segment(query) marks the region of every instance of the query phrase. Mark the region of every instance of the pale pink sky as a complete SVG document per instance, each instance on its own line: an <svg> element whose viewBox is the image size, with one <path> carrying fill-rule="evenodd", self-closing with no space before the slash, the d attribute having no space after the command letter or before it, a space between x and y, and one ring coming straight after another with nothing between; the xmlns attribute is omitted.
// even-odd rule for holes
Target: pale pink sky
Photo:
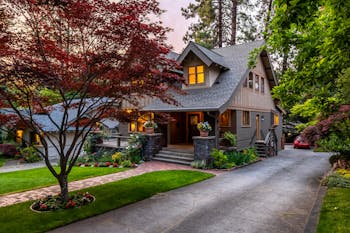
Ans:
<svg viewBox="0 0 350 233"><path fill-rule="evenodd" d="M165 26L171 28L174 30L168 34L168 40L169 44L173 46L174 51L179 53L184 49L185 45L182 39L186 32L191 22L190 20L186 20L181 14L181 7L187 7L190 2L194 2L194 0L159 0L160 4L160 7L166 11L161 17L161 22L162 20Z"/></svg>

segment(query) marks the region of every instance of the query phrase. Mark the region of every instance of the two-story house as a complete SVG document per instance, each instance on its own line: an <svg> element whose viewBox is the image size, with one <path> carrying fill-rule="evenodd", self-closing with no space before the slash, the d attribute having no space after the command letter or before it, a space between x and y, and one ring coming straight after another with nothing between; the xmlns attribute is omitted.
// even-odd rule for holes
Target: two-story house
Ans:
<svg viewBox="0 0 350 233"><path fill-rule="evenodd" d="M254 145L257 140L264 140L270 128L275 128L279 146L282 133L281 120L282 122L281 111L275 103L271 95L271 90L277 83L267 51L262 51L257 58L256 66L251 70L248 66L249 53L254 49L263 45L264 41L257 41L249 43L209 50L193 42L189 43L182 53L178 55L171 53L172 57L183 67L183 76L187 82L181 86L185 94L174 93L173 95L179 104L175 106L164 103L159 100L147 101L142 109L146 114L137 121L129 123L129 131L137 130L142 131L142 121L146 120L148 116L162 112L169 113L173 119L161 128L164 146L181 145L192 145L192 136L198 136L199 133L195 126L201 121L207 121L214 127L210 134L218 139L222 137L225 131L230 131L237 135L237 147L241 149Z"/></svg>

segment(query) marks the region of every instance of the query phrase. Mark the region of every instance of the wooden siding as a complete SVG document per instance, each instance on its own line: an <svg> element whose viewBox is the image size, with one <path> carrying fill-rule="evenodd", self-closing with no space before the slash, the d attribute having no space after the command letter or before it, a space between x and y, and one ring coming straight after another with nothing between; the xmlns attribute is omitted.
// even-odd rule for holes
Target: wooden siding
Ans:
<svg viewBox="0 0 350 233"><path fill-rule="evenodd" d="M262 90L256 91L254 87L251 89L247 87L243 87L243 81L242 83L237 91L234 96L230 107L228 108L235 109L245 109L263 111L268 111L275 110L274 102L271 95L270 88L262 62L259 57L256 67L251 71L256 74L260 77L264 77L264 93L261 93ZM261 81L259 80L260 85L258 89L261 89ZM247 74L247 79L249 74Z"/></svg>
<svg viewBox="0 0 350 233"><path fill-rule="evenodd" d="M186 90L187 89L194 89L199 88L208 87L212 86L215 82L220 73L220 69L217 67L213 66L209 67L202 61L196 56L191 52L190 52L188 56L186 58L183 63L183 73L186 83L188 82L188 67L192 66L196 66L203 65L204 67L205 82L204 84L192 85L182 85L182 89Z"/></svg>
<svg viewBox="0 0 350 233"><path fill-rule="evenodd" d="M237 109L236 113L236 117L237 129L236 128L237 136L237 148L242 149L250 146L250 143L255 134L256 130L256 116L259 115L260 123L260 130L261 138L264 139L264 138L267 134L268 130L271 126L271 120L272 122L271 115L272 117L271 112L267 112L251 111L250 114L250 127L242 127L242 111ZM254 143L256 138L254 138L253 143Z"/></svg>

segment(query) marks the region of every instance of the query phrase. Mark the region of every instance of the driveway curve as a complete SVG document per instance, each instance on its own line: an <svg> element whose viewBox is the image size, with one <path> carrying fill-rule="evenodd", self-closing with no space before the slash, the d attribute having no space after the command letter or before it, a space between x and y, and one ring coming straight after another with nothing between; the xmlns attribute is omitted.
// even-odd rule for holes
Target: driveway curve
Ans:
<svg viewBox="0 0 350 233"><path fill-rule="evenodd" d="M315 153L309 150L295 150L289 147L280 152L279 156L267 159L246 167L231 171L206 181L158 195L140 202L94 217L56 229L51 232L82 232L87 233L91 232L152 233L162 232L195 233L219 233L223 232L254 233L299 233L303 232L308 216L313 206L318 191L320 180L330 167L328 161L329 153Z"/></svg>

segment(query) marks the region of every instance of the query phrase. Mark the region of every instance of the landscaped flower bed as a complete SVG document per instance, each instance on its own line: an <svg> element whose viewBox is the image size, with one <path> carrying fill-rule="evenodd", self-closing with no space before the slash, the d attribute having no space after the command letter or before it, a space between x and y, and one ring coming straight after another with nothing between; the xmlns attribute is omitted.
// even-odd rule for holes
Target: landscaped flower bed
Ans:
<svg viewBox="0 0 350 233"><path fill-rule="evenodd" d="M142 149L145 141L145 137L140 134L132 134L127 147L121 151L115 150L111 150L101 149L96 152L91 153L91 150L85 150L85 154L77 159L76 165L80 167L114 167L125 168L132 167L130 168L137 167L142 161ZM90 142L86 143L90 145ZM86 148L90 148L88 145Z"/></svg>
<svg viewBox="0 0 350 233"><path fill-rule="evenodd" d="M61 196L59 195L55 196L49 195L37 201L30 206L32 210L41 212L54 211L65 209L75 208L83 206L92 203L95 199L96 198L87 192L85 193L78 193L71 196L68 202L63 201Z"/></svg>

